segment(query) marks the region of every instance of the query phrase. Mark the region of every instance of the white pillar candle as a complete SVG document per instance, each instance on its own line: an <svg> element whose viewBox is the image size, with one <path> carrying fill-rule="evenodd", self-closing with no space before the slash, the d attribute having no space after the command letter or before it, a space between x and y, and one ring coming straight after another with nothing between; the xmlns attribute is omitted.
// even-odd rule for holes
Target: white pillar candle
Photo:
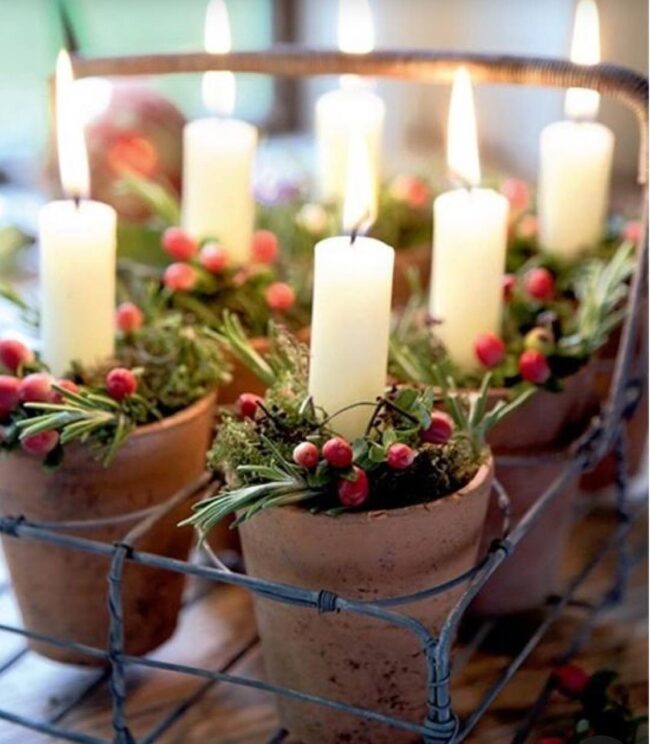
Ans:
<svg viewBox="0 0 650 744"><path fill-rule="evenodd" d="M110 206L81 199L89 190L88 164L83 135L83 125L75 92L71 64L66 53L62 51L57 62L57 134L61 179L65 191L76 198L65 201L51 202L41 209L39 220L41 315L41 356L55 375L62 376L74 360L86 366L95 364L111 356L114 349L116 213Z"/></svg>
<svg viewBox="0 0 650 744"><path fill-rule="evenodd" d="M223 245L233 263L245 263L250 259L251 244L255 215L255 204L252 189L252 174L257 141L257 129L248 123L232 119L205 118L186 124L184 131L184 147L182 221L185 229L197 239L215 238Z"/></svg>
<svg viewBox="0 0 650 744"><path fill-rule="evenodd" d="M432 317L440 323L436 328L436 334L444 344L450 359L463 371L471 371L478 366L473 346L479 333L491 332L500 335L502 300L502 279L505 267L508 215L508 199L492 190L476 187L480 181L480 171L473 99L469 74L461 68L454 79L449 116L448 157L450 170L467 183L467 187L441 194L434 202L434 233L432 274L429 309Z"/></svg>
<svg viewBox="0 0 650 744"><path fill-rule="evenodd" d="M370 161L373 196L370 206L372 214L376 214L381 170L381 155L385 108L384 102L362 79L355 76L346 75L341 78L340 89L328 92L318 99L315 112L318 170L318 189L320 198L342 204L345 196L347 164L350 140L360 135L364 138ZM339 0L338 31L339 49L349 54L362 54L370 52L374 47L374 27L368 0Z"/></svg>
<svg viewBox="0 0 650 744"><path fill-rule="evenodd" d="M385 391L386 381L394 252L388 245L371 238L359 237L352 243L349 236L341 236L322 240L315 248L314 284L311 332L309 391L315 403L331 415L348 406L361 402L372 402ZM337 416L332 422L332 429L351 440L363 434L372 413L371 407L357 407Z"/></svg>
<svg viewBox="0 0 650 744"><path fill-rule="evenodd" d="M343 236L322 240L315 248L314 282L310 353L309 391L316 405L332 415L345 408L362 402L371 403L385 392L387 370L394 257L394 249L372 238ZM372 190L367 151L362 140L355 140L347 173L348 188L344 212L344 228L354 234L358 228L367 229L370 223L368 203ZM332 422L332 428L350 440L363 435L372 413L372 406L357 406L335 417Z"/></svg>
<svg viewBox="0 0 650 744"><path fill-rule="evenodd" d="M595 245L602 237L608 208L614 141L613 133L604 125L590 120L597 115L600 95L595 91L580 89L569 89L566 96L565 111L570 120L551 124L543 130L540 141L540 169L538 193L539 235L541 247L550 253L569 261ZM599 60L599 27L597 7L594 0L580 0L577 8L571 56L572 61L583 64L596 64Z"/></svg>
<svg viewBox="0 0 650 744"><path fill-rule="evenodd" d="M116 212L109 205L91 201L81 201L78 205L72 200L51 202L41 209L39 216L41 314L41 355L55 375L62 376L70 367L72 360L87 366L96 364L110 357L114 350L115 319Z"/></svg>
<svg viewBox="0 0 650 744"><path fill-rule="evenodd" d="M203 77L203 96L206 107L213 112L221 115L195 121L186 125L184 132L184 148L182 218L183 227L197 239L214 238L223 245L233 263L245 263L250 259L251 245L255 214L255 205L252 186L254 162L258 136L256 128L248 123L230 118L235 102L235 78L231 72L207 72ZM205 47L208 52L223 54L230 51L230 32L227 11L222 0L212 0L208 6L205 28Z"/></svg>

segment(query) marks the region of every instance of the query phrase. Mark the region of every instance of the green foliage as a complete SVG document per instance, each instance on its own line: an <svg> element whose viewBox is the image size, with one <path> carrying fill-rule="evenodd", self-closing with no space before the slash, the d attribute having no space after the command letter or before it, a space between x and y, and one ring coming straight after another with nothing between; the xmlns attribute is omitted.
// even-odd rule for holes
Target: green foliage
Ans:
<svg viewBox="0 0 650 744"><path fill-rule="evenodd" d="M273 329L271 355L265 360L252 349L236 319L226 316L219 338L254 372L260 374L270 388L254 419L225 415L208 458L210 467L225 474L228 485L220 494L198 505L190 521L204 534L222 518L237 511L240 522L267 508L299 503L310 509L336 514L346 510L337 499L337 487L343 479L354 477L352 469L342 471L331 467L323 458L312 471L297 465L292 457L295 446L303 442L312 442L320 451L328 439L335 435L337 412L329 413L315 407L307 392L307 350L283 329ZM369 407L369 420L366 432L352 443L354 465L363 469L370 479L371 493L365 509L388 509L436 499L458 490L471 480L487 453L485 438L489 430L529 395L529 390L511 402L488 406L489 377L485 378L478 394L468 396L443 379L439 381L441 393L430 387L391 387L377 403L357 403ZM424 443L421 432L430 426L432 413L437 407L446 410L454 420L455 432L447 443L439 445ZM416 453L412 465L404 470L391 469L388 463L388 451L396 443L407 445Z"/></svg>
<svg viewBox="0 0 650 744"><path fill-rule="evenodd" d="M561 340L560 346L567 353L579 356L589 356L606 343L610 335L623 321L627 310L625 303L628 293L628 284L634 269L634 256L632 243L624 242L616 251L610 260L595 259L586 262L575 272L574 281L575 294L579 304L575 320L575 333Z"/></svg>
<svg viewBox="0 0 650 744"><path fill-rule="evenodd" d="M63 449L69 442L78 441L87 446L108 466L119 448L137 426L151 423L180 411L216 388L219 383L229 379L228 368L220 348L206 327L186 325L180 313L160 313L153 299L146 307L147 320L138 331L118 336L115 357L92 369L73 365L72 376L79 385L79 393L73 393L58 385L53 386L63 399L56 403L26 403L12 413L9 421L0 431L3 450L12 450L20 445L20 440L45 431L54 430L60 434L60 446L45 460L48 465L58 464L63 459ZM119 366L128 368L137 376L138 392L119 402L107 395L104 379L109 370ZM38 361L22 374L46 368Z"/></svg>
<svg viewBox="0 0 650 744"><path fill-rule="evenodd" d="M552 373L550 379L541 386L554 392L561 389L561 380L577 371L607 340L611 333L624 319L626 310L625 303L634 266L632 248L629 243L622 243L610 258L590 258L575 266L562 269L555 277L556 291L553 299L546 301L535 300L525 292L523 278L530 269L545 263L539 256L531 258L522 265L516 275L516 283L510 299L505 303L501 336L506 346L505 360L492 371L491 385L518 390L523 383L518 368L518 358L527 346L527 335L536 329L545 329L551 340L547 360ZM394 325L390 342L389 370L397 381L435 385L441 372L463 387L474 388L480 384L479 373L458 370L446 356L444 348L435 335L435 325L429 320L423 293L416 289L411 301Z"/></svg>
<svg viewBox="0 0 650 744"><path fill-rule="evenodd" d="M25 407L29 413L34 412L35 416L29 416L18 422L17 426L21 440L49 430L58 431L60 435L59 446L62 447L74 441L88 445L105 466L109 465L118 450L139 423L144 423L161 417L155 407L141 396L137 395L118 403L98 389L86 389L74 394L61 387L54 386L64 400L60 403L26 403ZM64 453L60 452L59 458L62 459Z"/></svg>

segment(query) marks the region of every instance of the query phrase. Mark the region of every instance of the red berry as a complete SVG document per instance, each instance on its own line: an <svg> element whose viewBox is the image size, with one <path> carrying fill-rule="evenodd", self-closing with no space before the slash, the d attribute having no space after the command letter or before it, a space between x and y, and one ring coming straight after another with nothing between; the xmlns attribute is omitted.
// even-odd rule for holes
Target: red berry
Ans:
<svg viewBox="0 0 650 744"><path fill-rule="evenodd" d="M8 413L16 408L20 401L20 390L21 380L15 377L7 375L0 375L0 418L3 418Z"/></svg>
<svg viewBox="0 0 650 744"><path fill-rule="evenodd" d="M512 274L504 274L502 278L502 287L504 300L507 302L511 300L513 296L516 283L516 277Z"/></svg>
<svg viewBox="0 0 650 744"><path fill-rule="evenodd" d="M228 256L226 251L222 246L215 242L209 242L202 247L199 256L199 261L204 268L212 273L217 274L222 272L228 264Z"/></svg>
<svg viewBox="0 0 650 744"><path fill-rule="evenodd" d="M512 211L519 212L526 210L530 203L530 190L527 182L521 179L513 178L508 178L502 184L500 189L501 193L505 196L510 204Z"/></svg>
<svg viewBox="0 0 650 744"><path fill-rule="evenodd" d="M566 739L559 737L544 737L536 740L535 744L567 744Z"/></svg>
<svg viewBox="0 0 650 744"><path fill-rule="evenodd" d="M431 192L429 186L423 179L413 176L405 174L401 174L394 179L390 186L390 193L395 200L403 202L413 209L420 209L430 203L431 199Z"/></svg>
<svg viewBox="0 0 650 744"><path fill-rule="evenodd" d="M354 480L343 479L339 481L337 489L339 499L342 504L347 507L357 507L363 504L367 499L369 492L369 483L367 475L365 471L354 465Z"/></svg>
<svg viewBox="0 0 650 744"><path fill-rule="evenodd" d="M109 371L106 376L105 383L108 395L117 401L121 401L135 393L138 386L137 376L129 369L117 367Z"/></svg>
<svg viewBox="0 0 650 744"><path fill-rule="evenodd" d="M43 457L52 451L57 445L59 441L59 435L57 431L53 430L47 430L20 440L21 447L24 452L31 455L39 457Z"/></svg>
<svg viewBox="0 0 650 744"><path fill-rule="evenodd" d="M302 442L294 448L292 456L295 463L307 469L313 469L319 463L319 452L317 446L310 442Z"/></svg>
<svg viewBox="0 0 650 744"><path fill-rule="evenodd" d="M551 371L546 358L541 352L535 349L527 349L520 355L518 366L519 372L523 379L535 384L542 384L547 381L550 376Z"/></svg>
<svg viewBox="0 0 650 744"><path fill-rule="evenodd" d="M523 216L517 225L517 233L520 238L524 240L531 240L538 234L538 220L534 215L528 214Z"/></svg>
<svg viewBox="0 0 650 744"><path fill-rule="evenodd" d="M435 444L445 444L451 438L454 428L454 423L452 418L446 413L439 411L433 411L431 415L431 421L429 427L420 431L420 439L425 442Z"/></svg>
<svg viewBox="0 0 650 744"><path fill-rule="evenodd" d="M177 261L186 261L195 256L197 252L198 248L196 241L183 230L178 227L171 227L165 230L162 239L162 247L167 254Z"/></svg>
<svg viewBox="0 0 650 744"><path fill-rule="evenodd" d="M553 669L553 678L558 689L566 695L570 697L579 697L585 690L590 680L590 676L585 670L578 666L573 664L567 664Z"/></svg>
<svg viewBox="0 0 650 744"><path fill-rule="evenodd" d="M27 376L21 380L20 389L20 398L22 402L52 402L54 395L52 388L52 384L53 380L52 376L46 373L34 373Z"/></svg>
<svg viewBox="0 0 650 744"><path fill-rule="evenodd" d="M72 393L79 393L79 389L78 385L71 380L67 379L58 380L56 384L60 387ZM65 399L63 395L54 389L52 392L52 401L56 403L63 403Z"/></svg>
<svg viewBox="0 0 650 744"><path fill-rule="evenodd" d="M503 360L505 356L505 344L496 334L490 332L477 335L474 345L475 355L483 366L490 368L498 366Z"/></svg>
<svg viewBox="0 0 650 744"><path fill-rule="evenodd" d="M197 274L195 269L190 265L186 263L174 263L167 267L164 273L163 281L166 287L173 291L189 291L195 286L197 279Z"/></svg>
<svg viewBox="0 0 650 744"><path fill-rule="evenodd" d="M396 470L403 470L409 468L418 454L415 450L403 443L394 443L388 448L387 455L387 463L390 468Z"/></svg>
<svg viewBox="0 0 650 744"><path fill-rule="evenodd" d="M16 372L22 365L29 363L34 359L33 354L31 350L27 348L24 344L17 340L11 339L4 339L0 341L0 363L7 369L12 372Z"/></svg>
<svg viewBox="0 0 650 744"><path fill-rule="evenodd" d="M279 244L277 236L272 232L268 230L258 230L253 234L252 245L252 256L254 263L271 264L276 260L279 250Z"/></svg>
<svg viewBox="0 0 650 744"><path fill-rule="evenodd" d="M643 227L642 222L634 220L626 222L626 223L622 231L622 236L624 240L629 241L635 244L640 243L643 232Z"/></svg>
<svg viewBox="0 0 650 744"><path fill-rule="evenodd" d="M144 317L142 312L133 302L124 302L119 305L116 311L116 324L119 330L125 333L131 333L137 330L142 326Z"/></svg>
<svg viewBox="0 0 650 744"><path fill-rule="evenodd" d="M353 459L353 451L351 446L346 440L341 437L333 437L323 445L322 452L324 459L331 465L336 468L344 469L351 466Z"/></svg>
<svg viewBox="0 0 650 744"><path fill-rule="evenodd" d="M544 268L534 268L527 272L524 277L524 287L527 293L535 299L542 301L547 301L553 299L555 292L555 281L551 272Z"/></svg>
<svg viewBox="0 0 650 744"><path fill-rule="evenodd" d="M267 289L265 293L266 302L270 309L277 311L284 311L290 309L293 305L295 301L295 293L291 286L283 282L277 282L270 285Z"/></svg>
<svg viewBox="0 0 650 744"><path fill-rule="evenodd" d="M263 401L260 396L250 393L242 393L237 400L237 407L239 414L242 418L254 418L258 409L258 404Z"/></svg>

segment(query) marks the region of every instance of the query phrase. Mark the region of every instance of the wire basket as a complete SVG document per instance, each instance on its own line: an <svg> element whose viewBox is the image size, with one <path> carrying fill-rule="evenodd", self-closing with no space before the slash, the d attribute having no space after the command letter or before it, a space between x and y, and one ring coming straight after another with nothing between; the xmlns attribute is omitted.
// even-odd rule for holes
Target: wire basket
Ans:
<svg viewBox="0 0 650 744"><path fill-rule="evenodd" d="M562 60L430 51L384 51L361 55L303 49L291 46L264 51L218 55L201 53L99 58L73 57L76 77L167 74L221 70L295 77L352 74L440 84L449 84L458 65L466 66L476 83L590 88L618 99L635 114L640 129L639 179L643 220L643 233L629 297L629 310L624 324L609 397L600 415L573 445L561 474L541 496L520 522L465 574L416 594L369 602L354 600L323 590L319 591L267 581L231 571L222 566L203 566L135 550L135 541L181 502L196 496L206 487L206 476L153 511L112 546L65 533L66 524L32 523L20 515L0 515L0 533L15 539L38 541L104 556L110 560L107 597L110 620L110 635L103 650L0 624L1 630L109 662L114 744L135 744L125 714L127 667L156 668L257 689L324 706L417 735L428 744L450 744L464 740L609 550L618 552L618 567L610 588L588 613L569 655L602 608L621 598L630 566L630 551L625 540L644 507L631 511L627 499L626 445L623 427L633 412L645 382L645 369L635 369L634 345L639 331L639 308L647 289L647 215L648 80L634 72L613 65L579 66ZM266 599L308 608L315 613L344 612L375 618L405 628L417 638L427 670L427 686L421 691L428 711L423 723L415 723L357 706L233 674L127 655L124 651L122 573L128 562L203 578L216 583L236 585ZM473 598L503 561L508 560L528 531L573 477L596 464L613 447L617 456L617 523L609 539L573 579L521 651L514 657L466 720L460 721L454 712L450 691L452 645L460 621ZM467 585L437 636L415 620L400 613L399 606L427 599L461 585ZM91 744L107 744L103 739L69 730L51 721L32 720L0 709L0 719L69 741ZM174 722L173 712L140 741L152 744ZM533 721L530 716L514 741L523 742Z"/></svg>

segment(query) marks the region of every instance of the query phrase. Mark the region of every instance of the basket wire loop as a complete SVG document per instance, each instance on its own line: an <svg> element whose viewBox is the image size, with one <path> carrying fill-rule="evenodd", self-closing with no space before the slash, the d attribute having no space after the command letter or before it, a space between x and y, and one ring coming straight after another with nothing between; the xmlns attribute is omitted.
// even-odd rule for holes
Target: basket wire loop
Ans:
<svg viewBox="0 0 650 744"><path fill-rule="evenodd" d="M169 511L212 484L208 473L158 508L124 518L140 520L115 544L109 545L64 532L93 523L31 523L21 515L0 515L0 533L11 538L40 541L110 558L107 598L110 622L106 649L97 649L0 623L0 630L109 661L114 744L136 744L126 719L126 666L172 671L205 679L206 687L216 682L226 682L324 706L419 735L426 744L456 744L467 737L496 698L609 551L617 552L618 564L610 589L592 608L565 654L568 659L586 638L597 614L623 595L635 557L626 542L633 524L644 513L645 504L631 512L628 502L627 446L623 426L645 386L647 369L643 367L631 377L640 306L647 284L647 190L643 187L643 232L609 398L600 417L593 421L588 431L571 446L563 470L511 531L507 493L497 482L494 489L503 515L503 535L471 570L450 580L414 594L373 601L354 600L330 592L283 584L233 572L222 565L204 566L136 550L136 541ZM122 588L124 568L127 562L242 587L261 597L323 613L350 612L397 625L418 638L427 672L426 696L427 714L422 724L406 721L364 708L222 671L215 671L125 654ZM460 722L452 707L450 688L452 645L459 623L471 601L502 562L508 559L545 509L571 479L598 462L613 446L616 459L617 525L605 543L572 580L525 645L509 663L466 720ZM362 55L280 46L260 52L236 52L220 55L201 53L99 58L72 57L76 77L162 74L216 70L295 76L356 74L447 85L459 65L465 65L476 83L592 88L618 99L635 113L640 130L639 183L647 184L647 119L648 82L642 75L613 65L580 66L564 60L434 51L383 51ZM396 609L465 584L465 589L450 612L436 638L421 622ZM62 728L57 722L36 721L0 708L0 720L81 744L107 744L104 740ZM153 744L168 725L188 708L191 701L149 732L141 742ZM515 740L521 744L543 706L543 693ZM509 458L500 458L500 465L522 464ZM544 454L524 462L546 461L550 455ZM281 742L287 734L281 730L273 741Z"/></svg>

